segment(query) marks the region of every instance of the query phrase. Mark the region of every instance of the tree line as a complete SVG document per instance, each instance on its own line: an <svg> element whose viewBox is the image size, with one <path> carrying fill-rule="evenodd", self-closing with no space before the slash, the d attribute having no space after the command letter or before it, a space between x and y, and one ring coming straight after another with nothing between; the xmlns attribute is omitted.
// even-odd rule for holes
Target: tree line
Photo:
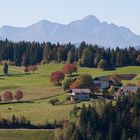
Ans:
<svg viewBox="0 0 140 140"><path fill-rule="evenodd" d="M115 107L111 102L108 104L106 104L103 110L100 115L97 112L95 108L91 106L85 107L85 105L83 105L79 118L77 122L70 122L64 125L63 131L58 129L58 130L55 134L56 140L139 140L140 138L140 91L138 95L132 95L127 97L123 96L117 101Z"/></svg>
<svg viewBox="0 0 140 140"><path fill-rule="evenodd" d="M79 47L77 47L73 44L70 43L66 44L62 44L56 43L58 44L53 44L49 42L45 43L31 42L24 42L26 41L18 42L14 42L8 41L7 39L4 41L0 40L0 61L7 60L9 60L18 66L25 65L25 66L33 64L41 63L60 62L65 62L72 63L76 62L77 63L81 66L88 67L98 67L102 69L112 68L131 65L140 65L140 50L136 49L133 47L126 48L122 48L116 47L115 49L99 47L98 45L91 45L87 44L84 42L81 43Z"/></svg>
<svg viewBox="0 0 140 140"><path fill-rule="evenodd" d="M51 123L47 122L47 121L43 124L36 124L36 125L31 123L31 121L26 119L26 117L22 116L21 117L17 117L17 116L13 114L11 119L0 118L0 129L16 129L20 128L31 129L49 129L62 128L62 125L58 122L55 121Z"/></svg>

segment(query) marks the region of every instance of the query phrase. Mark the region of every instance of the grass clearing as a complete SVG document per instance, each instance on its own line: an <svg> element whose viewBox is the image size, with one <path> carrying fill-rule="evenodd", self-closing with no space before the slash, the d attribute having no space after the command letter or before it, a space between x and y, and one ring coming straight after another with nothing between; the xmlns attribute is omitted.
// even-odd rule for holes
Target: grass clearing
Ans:
<svg viewBox="0 0 140 140"><path fill-rule="evenodd" d="M4 119L5 118L11 119L12 115L14 114L19 117L24 116L28 119L34 124L42 124L46 122L46 121L53 122L54 122L54 120L60 121L69 119L70 116L69 115L70 111L73 109L74 105L75 104L61 105L53 105L48 103L49 101L49 99L45 99L43 100L38 100L32 103L26 103L12 104L8 104L0 105L0 109L1 115ZM84 103L88 106L91 102L90 101L86 102L82 102L76 105L82 107L82 104ZM59 99L62 101L65 95L59 95L58 98ZM11 108L10 110L7 108Z"/></svg>
<svg viewBox="0 0 140 140"><path fill-rule="evenodd" d="M21 89L24 93L24 98L25 100L38 99L45 98L51 96L57 95L62 93L63 91L61 87L55 87L50 81L50 75L52 71L58 70L62 68L62 65L60 64L48 64L50 65L39 66L39 67L38 71L34 74L24 74L21 67L15 67L9 68L9 74L12 76L3 76L2 69L2 65L0 68L1 69L0 72L0 93L1 94L6 90L10 90L14 92L18 89Z"/></svg>

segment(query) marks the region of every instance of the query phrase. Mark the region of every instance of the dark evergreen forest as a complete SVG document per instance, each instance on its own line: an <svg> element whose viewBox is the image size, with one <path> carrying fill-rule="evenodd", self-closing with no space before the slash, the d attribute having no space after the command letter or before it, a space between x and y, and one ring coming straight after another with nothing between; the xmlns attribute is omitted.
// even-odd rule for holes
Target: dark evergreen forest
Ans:
<svg viewBox="0 0 140 140"><path fill-rule="evenodd" d="M85 105L83 105L80 116L77 123L71 122L67 123L64 127L62 132L61 130L60 133L59 137L56 137L56 140L140 140L140 92L136 95L132 95L127 97L123 96L116 102L116 105L114 105L110 102L111 103L106 104L101 114L98 114L95 108L91 106L85 107Z"/></svg>
<svg viewBox="0 0 140 140"><path fill-rule="evenodd" d="M112 68L125 66L132 65L140 65L140 50L134 48L134 47L123 48L116 47L115 49L99 47L98 45L89 45L84 42L81 43L79 47L77 47L74 45L70 43L66 44L62 44L56 43L58 44L53 44L49 42L45 43L31 42L24 42L26 41L18 42L13 42L7 40L7 39L4 41L0 40L0 61L7 60L9 60L15 63L15 65L20 66L22 65L23 58L26 60L24 65L27 65L41 63L60 62L77 63L81 66L88 67L102 67L105 69L112 69Z"/></svg>

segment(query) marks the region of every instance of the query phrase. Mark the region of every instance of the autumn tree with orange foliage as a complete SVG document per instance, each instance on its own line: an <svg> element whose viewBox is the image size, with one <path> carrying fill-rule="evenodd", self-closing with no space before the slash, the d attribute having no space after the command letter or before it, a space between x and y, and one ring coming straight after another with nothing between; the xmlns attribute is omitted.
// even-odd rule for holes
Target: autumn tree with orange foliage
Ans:
<svg viewBox="0 0 140 140"><path fill-rule="evenodd" d="M77 81L75 81L71 83L69 87L71 88L69 89L74 89L78 88L78 84Z"/></svg>
<svg viewBox="0 0 140 140"><path fill-rule="evenodd" d="M137 82L139 83L135 84L139 87L140 87L140 81Z"/></svg>
<svg viewBox="0 0 140 140"><path fill-rule="evenodd" d="M71 89L80 88L89 88L89 89L93 88L94 83L93 85L93 83L92 76L88 74L82 74L77 77L77 78L70 86Z"/></svg>

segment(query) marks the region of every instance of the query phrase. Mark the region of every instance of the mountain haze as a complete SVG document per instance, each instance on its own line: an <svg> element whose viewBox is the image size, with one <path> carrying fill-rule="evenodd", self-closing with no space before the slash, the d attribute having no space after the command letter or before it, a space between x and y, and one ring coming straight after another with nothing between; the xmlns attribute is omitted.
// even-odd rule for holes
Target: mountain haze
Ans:
<svg viewBox="0 0 140 140"><path fill-rule="evenodd" d="M132 46L136 46L140 45L140 35L138 35L134 34L131 30L127 28L122 26L118 26L114 24L109 24L106 22L101 22L94 16L90 15L80 20L77 20L65 25L51 22L47 20L42 20L39 22L34 24L27 27L20 27L4 26L0 28L0 38L8 38L9 40L16 41L23 41L21 40L30 41L40 41L38 42L48 41L56 43L56 42L65 43L71 42L74 43L79 43L83 41L87 42L88 43L97 44L103 46L117 47L116 46L124 47L132 45Z"/></svg>

